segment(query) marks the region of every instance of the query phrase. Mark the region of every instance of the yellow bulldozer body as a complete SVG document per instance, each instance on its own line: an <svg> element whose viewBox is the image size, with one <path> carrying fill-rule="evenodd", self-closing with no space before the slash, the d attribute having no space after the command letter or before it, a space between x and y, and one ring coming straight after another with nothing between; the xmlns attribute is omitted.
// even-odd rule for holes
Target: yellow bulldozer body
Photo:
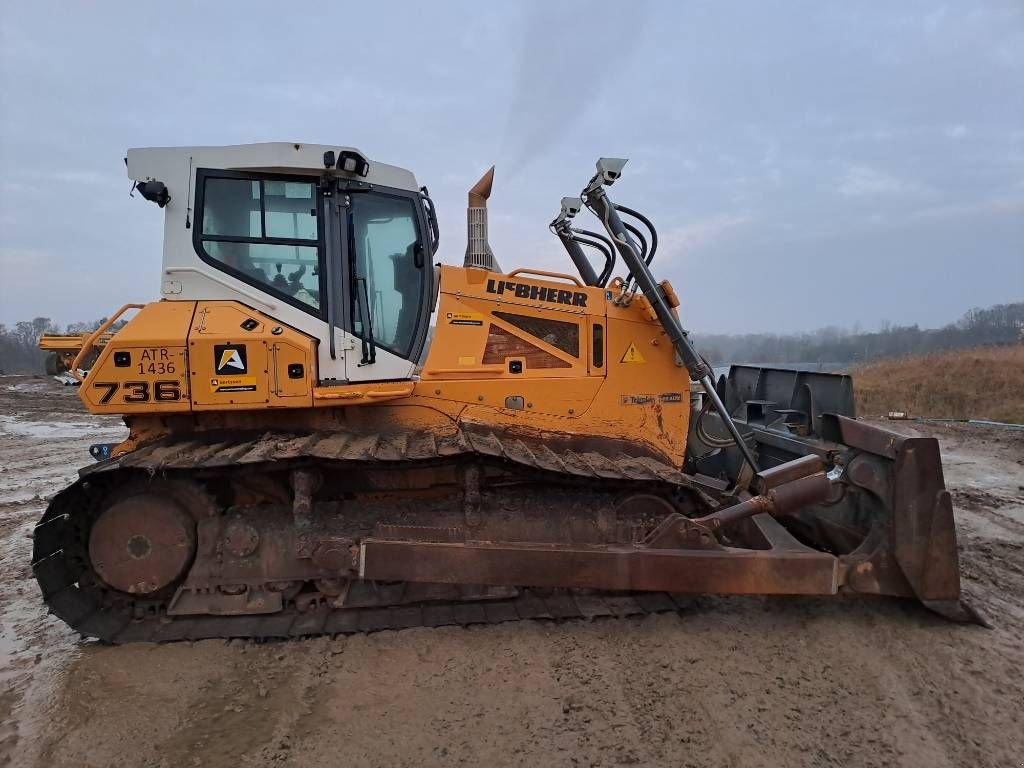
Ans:
<svg viewBox="0 0 1024 768"><path fill-rule="evenodd" d="M299 410L387 405L393 422L419 426L464 421L495 424L525 430L621 440L647 446L651 454L672 465L682 464L690 410L689 383L662 328L646 316L639 301L626 307L613 304L606 289L582 286L569 276L524 274L504 275L448 266L441 268L440 295L432 344L417 380L320 386L316 369L318 341L236 301L159 301L144 306L107 344L79 391L84 405L95 414L142 414L261 412L250 419L253 429L263 423L266 410ZM136 444L144 429L146 440L159 436L160 419L132 419L133 436L115 455ZM288 417L316 427L317 415L291 413ZM230 420L237 429L246 427L246 414L238 413Z"/></svg>

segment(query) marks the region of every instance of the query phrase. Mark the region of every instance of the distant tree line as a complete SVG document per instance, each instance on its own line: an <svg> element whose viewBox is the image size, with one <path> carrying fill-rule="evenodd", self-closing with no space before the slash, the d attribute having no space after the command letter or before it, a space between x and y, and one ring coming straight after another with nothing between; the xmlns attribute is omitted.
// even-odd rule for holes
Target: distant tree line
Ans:
<svg viewBox="0 0 1024 768"><path fill-rule="evenodd" d="M1024 302L997 305L984 309L971 309L956 322L937 329L922 329L917 325L901 326L884 323L879 331L868 333L834 327L826 327L810 333L784 335L776 334L745 334L741 335L693 334L699 351L713 363L854 363L881 358L896 357L969 347L1015 343L1021 340L1024 333Z"/></svg>
<svg viewBox="0 0 1024 768"><path fill-rule="evenodd" d="M47 353L38 349L38 343L41 336L48 334L62 334L76 335L94 330L108 319L104 318L90 322L71 323L62 329L48 318L38 317L32 320L18 322L12 328L0 323L0 374L31 373L39 373L45 371L44 364Z"/></svg>
<svg viewBox="0 0 1024 768"><path fill-rule="evenodd" d="M983 345L1006 344L1020 341L1024 332L1024 301L968 310L959 321L937 329L921 329L918 325L896 326L885 323L878 332L866 333L834 327L828 327L804 334L746 334L740 335L694 334L694 339L700 352L712 363L805 363L824 362L847 363ZM68 324L63 330L48 318L38 317L30 321L21 321L10 327L0 324L0 373L38 373L43 371L46 354L38 349L38 339L45 334L81 334L98 328L106 319ZM114 326L115 330L125 323L121 321Z"/></svg>

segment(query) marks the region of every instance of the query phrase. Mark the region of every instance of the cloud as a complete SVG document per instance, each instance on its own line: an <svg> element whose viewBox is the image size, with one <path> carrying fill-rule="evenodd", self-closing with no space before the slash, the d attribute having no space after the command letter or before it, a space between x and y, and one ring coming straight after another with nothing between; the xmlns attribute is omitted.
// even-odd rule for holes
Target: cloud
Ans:
<svg viewBox="0 0 1024 768"><path fill-rule="evenodd" d="M916 219L948 220L968 217L994 215L1024 215L1024 199L1000 197L982 201L931 207L920 210L913 214Z"/></svg>
<svg viewBox="0 0 1024 768"><path fill-rule="evenodd" d="M838 180L836 189L839 194L846 197L857 198L915 194L922 191L922 186L903 180L882 171L865 166L851 166Z"/></svg>
<svg viewBox="0 0 1024 768"><path fill-rule="evenodd" d="M669 229L660 236L659 254L663 249L669 258L687 251L698 250L716 241L723 239L751 222L754 218L746 214L721 214Z"/></svg>
<svg viewBox="0 0 1024 768"><path fill-rule="evenodd" d="M605 111L596 113L607 118L607 112L628 111L628 97L607 98L619 90L623 74L642 47L644 26L650 9L644 4L625 6L605 5L599 13L593 13L588 3L525 4L518 48L510 39L509 47L516 57L510 105L503 141L503 156L509 168L509 178L515 177L539 157L552 150L602 103ZM600 61L593 72L586 72L595 56L610 33L614 40L614 67Z"/></svg>
<svg viewBox="0 0 1024 768"><path fill-rule="evenodd" d="M475 5L462 0L399 12L389 3L327 4L316 13L318 26L342 31L346 45L309 45L308 13L282 13L268 0L251 0L243 15L228 5L204 3L201 26L172 5L92 4L5 3L0 18L0 249L0 319L13 321L42 312L63 323L107 313L126 298L150 295L158 286L162 212L129 198L121 157L126 146L211 145L287 139L359 146L373 158L411 168L432 191L442 222L441 260L459 265L465 248L465 191L494 160L498 163L490 240L502 265L572 269L558 242L546 229L562 195L578 192L602 153L633 158L613 196L647 213L663 233L656 271L715 263L731 280L760 267L763 303L738 313L712 295L695 297L703 324L738 330L760 327L768 310L779 327L796 328L822 310L866 322L875 316L944 323L949 301L1000 302L1019 271L1022 216L987 201L1024 199L1024 105L1018 97L1024 54L1021 4L883 3L812 5L803 14L780 14L767 4L749 3L738 25L734 8L688 3L593 4L581 0ZM816 304L777 302L779 291L815 295L821 254L858 260L858 276ZM938 274L936 291L882 295L870 276L889 273L893 260ZM357 32L385 29L392 43L382 56L377 36ZM123 39L136 41L130 60L123 55ZM928 27L922 16L944 6ZM420 43L433 41L429 57Z"/></svg>
<svg viewBox="0 0 1024 768"><path fill-rule="evenodd" d="M40 250L34 249L0 246L0 273L11 275L14 271L27 270L34 270L43 266L45 262L49 260L49 255Z"/></svg>
<svg viewBox="0 0 1024 768"><path fill-rule="evenodd" d="M122 186L126 186L119 175L115 176L112 172L102 173L90 170L68 168L41 174L40 178L64 183L90 185L109 185L115 181Z"/></svg>

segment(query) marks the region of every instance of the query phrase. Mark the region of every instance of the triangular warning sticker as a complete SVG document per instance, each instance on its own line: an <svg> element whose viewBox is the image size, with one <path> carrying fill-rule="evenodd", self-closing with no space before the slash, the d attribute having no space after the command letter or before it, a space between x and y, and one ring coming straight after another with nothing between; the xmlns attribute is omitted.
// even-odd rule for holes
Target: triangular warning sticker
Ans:
<svg viewBox="0 0 1024 768"><path fill-rule="evenodd" d="M646 360L637 348L634 343L631 343L621 359L620 363L645 363Z"/></svg>

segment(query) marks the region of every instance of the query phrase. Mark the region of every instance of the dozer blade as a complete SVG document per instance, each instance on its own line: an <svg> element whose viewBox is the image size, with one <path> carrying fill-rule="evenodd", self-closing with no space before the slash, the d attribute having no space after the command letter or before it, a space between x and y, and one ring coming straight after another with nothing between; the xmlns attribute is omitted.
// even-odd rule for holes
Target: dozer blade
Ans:
<svg viewBox="0 0 1024 768"><path fill-rule="evenodd" d="M916 597L927 607L953 620L987 623L977 612L961 600L959 561L951 498L945 486L938 442L935 438L907 437L855 419L852 379L846 375L736 366L719 383L719 389L738 422L753 436L763 467L777 465L802 455L814 454L840 464L844 475L834 498L784 517L780 520L806 544L838 555L841 565L840 581L844 589L857 592ZM735 455L720 460L737 463Z"/></svg>
<svg viewBox="0 0 1024 768"><path fill-rule="evenodd" d="M953 620L987 623L978 613L961 599L959 560L951 497L945 487L938 443L934 438L907 437L842 416L829 416L825 418L826 431L838 434L838 442L859 452L851 458L848 468L851 483L881 507L862 545L841 558L847 568L846 585L856 592L915 596L927 607ZM851 514L847 504L838 508L837 513Z"/></svg>

